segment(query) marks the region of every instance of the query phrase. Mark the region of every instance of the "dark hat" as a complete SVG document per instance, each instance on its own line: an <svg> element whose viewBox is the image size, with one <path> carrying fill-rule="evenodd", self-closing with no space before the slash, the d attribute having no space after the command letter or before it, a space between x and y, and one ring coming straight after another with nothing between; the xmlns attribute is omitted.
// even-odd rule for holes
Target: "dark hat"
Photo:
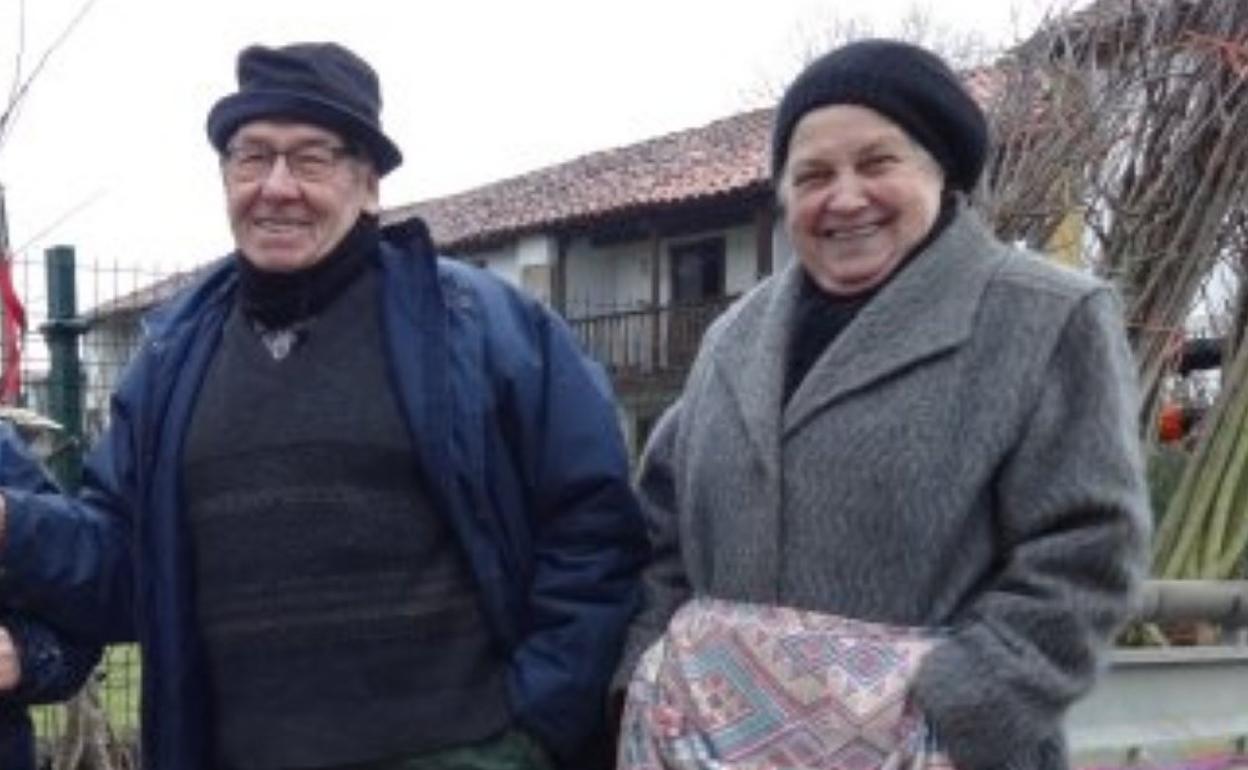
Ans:
<svg viewBox="0 0 1248 770"><path fill-rule="evenodd" d="M831 51L807 66L787 89L777 109L772 139L772 180L778 182L786 161L791 135L797 123L807 112L830 105L851 104L872 108L898 125L933 156L944 169L949 186L969 192L976 184L986 160L989 127L983 111L963 87L957 76L940 57L925 49L899 41L876 39L854 42Z"/></svg>
<svg viewBox="0 0 1248 770"><path fill-rule="evenodd" d="M402 163L402 152L380 129L381 94L377 75L366 62L342 46L331 43L300 43L277 48L255 45L242 50L237 59L238 91L222 98L212 108L206 121L209 140L221 152L234 133L244 122L264 118L290 119L309 122L335 131L360 145L372 159L379 173L384 175Z"/></svg>

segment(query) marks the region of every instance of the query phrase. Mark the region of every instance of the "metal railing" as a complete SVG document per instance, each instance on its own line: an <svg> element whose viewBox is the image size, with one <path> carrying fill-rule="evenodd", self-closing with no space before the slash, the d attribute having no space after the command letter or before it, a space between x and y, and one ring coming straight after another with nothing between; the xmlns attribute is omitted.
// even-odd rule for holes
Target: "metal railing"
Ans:
<svg viewBox="0 0 1248 770"><path fill-rule="evenodd" d="M586 315L570 319L569 324L589 354L615 375L641 375L684 370L691 365L706 328L732 301L733 297L720 297L708 301L672 304L633 310Z"/></svg>
<svg viewBox="0 0 1248 770"><path fill-rule="evenodd" d="M1162 623L1192 621L1203 621L1219 625L1227 629L1248 627L1248 581L1151 580L1146 582L1138 600L1134 614L1137 620Z"/></svg>

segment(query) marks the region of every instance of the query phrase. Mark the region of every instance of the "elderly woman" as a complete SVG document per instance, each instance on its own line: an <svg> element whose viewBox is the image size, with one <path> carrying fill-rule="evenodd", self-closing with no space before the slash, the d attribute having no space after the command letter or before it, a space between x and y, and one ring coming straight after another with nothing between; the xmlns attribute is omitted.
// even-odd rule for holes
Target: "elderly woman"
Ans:
<svg viewBox="0 0 1248 770"><path fill-rule="evenodd" d="M640 482L658 558L647 575L647 604L632 630L621 673L631 673L620 754L622 768L863 768L953 764L958 770L1065 768L1067 761L1061 725L1067 706L1091 687L1099 657L1127 612L1129 598L1142 573L1149 525L1136 430L1134 368L1115 295L1107 285L1001 244L966 203L986 161L987 120L945 63L926 50L892 40L847 44L811 64L787 89L776 114L771 169L797 262L738 301L708 332L681 399L658 424L644 458Z"/></svg>

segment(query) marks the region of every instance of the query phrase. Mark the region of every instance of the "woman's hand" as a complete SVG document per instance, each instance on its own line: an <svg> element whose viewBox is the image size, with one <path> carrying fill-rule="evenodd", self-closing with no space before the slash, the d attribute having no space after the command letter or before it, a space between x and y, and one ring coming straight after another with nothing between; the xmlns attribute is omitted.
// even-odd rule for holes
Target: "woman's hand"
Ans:
<svg viewBox="0 0 1248 770"><path fill-rule="evenodd" d="M16 689L21 679L21 669L19 652L7 628L0 626L0 693L11 692Z"/></svg>

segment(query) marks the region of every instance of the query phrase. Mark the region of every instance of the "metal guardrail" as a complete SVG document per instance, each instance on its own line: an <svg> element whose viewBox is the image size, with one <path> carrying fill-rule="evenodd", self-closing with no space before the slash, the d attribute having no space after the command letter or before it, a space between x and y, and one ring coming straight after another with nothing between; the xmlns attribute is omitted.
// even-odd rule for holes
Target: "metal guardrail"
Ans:
<svg viewBox="0 0 1248 770"><path fill-rule="evenodd" d="M1216 642L1179 642L1170 646L1120 647L1112 651L1105 674L1089 695L1075 704L1065 720L1075 768L1106 770L1229 770L1248 767L1248 581L1147 580L1134 608L1135 620L1168 625L1208 625L1219 630Z"/></svg>
<svg viewBox="0 0 1248 770"><path fill-rule="evenodd" d="M1208 621L1229 629L1248 627L1248 581L1151 580L1146 582L1137 603L1134 614L1137 620L1156 622Z"/></svg>

